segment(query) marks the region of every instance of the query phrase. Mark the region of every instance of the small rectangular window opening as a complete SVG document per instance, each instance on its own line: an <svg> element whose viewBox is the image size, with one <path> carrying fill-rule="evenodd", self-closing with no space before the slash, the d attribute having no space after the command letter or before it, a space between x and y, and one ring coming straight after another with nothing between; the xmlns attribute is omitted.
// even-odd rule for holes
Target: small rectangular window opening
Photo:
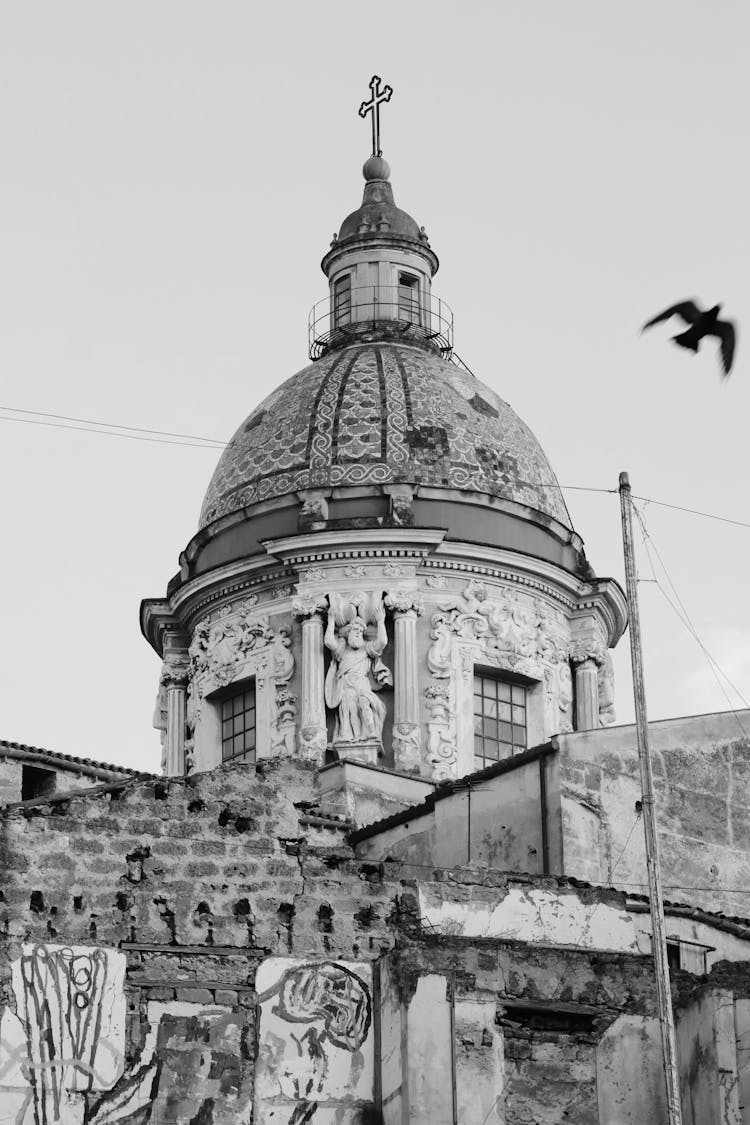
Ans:
<svg viewBox="0 0 750 1125"><path fill-rule="evenodd" d="M520 752L527 748L527 690L522 684L483 672L474 676L474 741L475 767L479 769Z"/></svg>
<svg viewBox="0 0 750 1125"><path fill-rule="evenodd" d="M56 776L55 771L24 764L22 768L22 781L21 797L22 801L49 796L56 791Z"/></svg>
<svg viewBox="0 0 750 1125"><path fill-rule="evenodd" d="M404 273L399 273L398 297L399 305L399 320L418 324L422 323L419 286L419 281L417 277Z"/></svg>
<svg viewBox="0 0 750 1125"><path fill-rule="evenodd" d="M334 284L333 317L334 327L338 327L344 325L349 324L351 320L351 275L337 279Z"/></svg>
<svg viewBox="0 0 750 1125"><path fill-rule="evenodd" d="M256 762L256 699L255 682L251 681L238 690L220 700L222 731L222 762Z"/></svg>

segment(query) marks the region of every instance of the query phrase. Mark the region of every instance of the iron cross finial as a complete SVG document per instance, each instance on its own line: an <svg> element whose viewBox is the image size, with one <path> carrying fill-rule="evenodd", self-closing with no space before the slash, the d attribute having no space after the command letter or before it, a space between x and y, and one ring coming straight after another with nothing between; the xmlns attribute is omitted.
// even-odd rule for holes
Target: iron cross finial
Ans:
<svg viewBox="0 0 750 1125"><path fill-rule="evenodd" d="M380 125L379 108L381 103L389 101L393 92L392 88L388 85L384 86L381 92L380 87L381 80L379 76L374 75L369 84L372 94L370 101L365 101L361 103L358 113L364 119L368 113L372 113L372 155L378 157L383 156L380 147Z"/></svg>

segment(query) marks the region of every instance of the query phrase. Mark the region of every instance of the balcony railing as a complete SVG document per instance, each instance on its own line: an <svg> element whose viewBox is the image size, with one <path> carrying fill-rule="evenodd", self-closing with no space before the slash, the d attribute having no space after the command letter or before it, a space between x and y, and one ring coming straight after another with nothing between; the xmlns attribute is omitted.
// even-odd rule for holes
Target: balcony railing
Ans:
<svg viewBox="0 0 750 1125"><path fill-rule="evenodd" d="M431 294L419 296L410 288L394 286L364 286L337 293L335 299L330 295L316 303L310 311L308 326L309 356L314 361L350 342L378 338L414 340L432 347L448 360L451 356L453 347L453 313L447 303Z"/></svg>

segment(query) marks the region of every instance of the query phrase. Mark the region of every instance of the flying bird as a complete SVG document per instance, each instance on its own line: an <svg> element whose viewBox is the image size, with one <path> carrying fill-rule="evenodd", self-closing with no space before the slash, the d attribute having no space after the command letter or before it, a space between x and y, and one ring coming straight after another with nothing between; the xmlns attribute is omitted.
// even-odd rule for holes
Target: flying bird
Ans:
<svg viewBox="0 0 750 1125"><path fill-rule="evenodd" d="M736 332L733 322L719 319L719 313L722 306L718 304L703 312L693 300L685 300L668 308L643 325L641 332L676 315L680 316L689 326L687 330L673 337L673 341L680 346L698 352L701 340L706 336L716 336L720 341L722 374L725 379L729 374L732 366L735 348Z"/></svg>

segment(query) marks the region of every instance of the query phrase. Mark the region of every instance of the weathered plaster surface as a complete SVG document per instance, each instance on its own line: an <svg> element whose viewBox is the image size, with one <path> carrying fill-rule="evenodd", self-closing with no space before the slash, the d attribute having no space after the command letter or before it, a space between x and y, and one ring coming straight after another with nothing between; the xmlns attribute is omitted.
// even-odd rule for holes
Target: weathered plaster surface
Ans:
<svg viewBox="0 0 750 1125"><path fill-rule="evenodd" d="M632 918L622 906L618 908L598 901L586 903L573 892L563 893L534 886L510 887L499 901L497 892L473 887L471 893L460 897L456 889L447 890L437 884L421 886L419 892L420 911L425 924L439 933L458 935L469 938L488 937L556 945L576 945L583 948L637 952L637 937Z"/></svg>
<svg viewBox="0 0 750 1125"><path fill-rule="evenodd" d="M658 1020L623 1014L605 1031L596 1048L597 1090L600 1120L607 1125L644 1125L648 1122L667 1120L666 1093L662 1060L661 1034Z"/></svg>
<svg viewBox="0 0 750 1125"><path fill-rule="evenodd" d="M750 712L698 716L652 723L648 732L652 751L665 897L734 915L750 916L750 891L745 895L724 892L722 887L750 887L750 745L737 721L750 729ZM635 730L629 726L557 736L565 873L585 880L627 886L630 891L646 890L643 827L637 823L636 803L641 797Z"/></svg>
<svg viewBox="0 0 750 1125"><path fill-rule="evenodd" d="M737 1062L737 1049L734 1014L734 997L730 991L716 989L707 991L698 996L694 1002L677 1013L676 1028L684 1125L701 1125L714 1121L719 1125L743 1125L740 1113Z"/></svg>

